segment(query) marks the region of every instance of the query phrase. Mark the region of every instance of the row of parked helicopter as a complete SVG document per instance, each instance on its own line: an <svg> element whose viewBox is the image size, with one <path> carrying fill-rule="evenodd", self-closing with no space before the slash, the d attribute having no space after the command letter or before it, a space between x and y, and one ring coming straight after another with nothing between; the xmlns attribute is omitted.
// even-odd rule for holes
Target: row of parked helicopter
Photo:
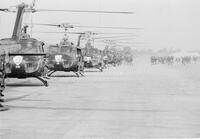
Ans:
<svg viewBox="0 0 200 139"><path fill-rule="evenodd" d="M86 34L84 32L79 34L78 43L75 45L69 41L66 33L60 44L52 45L48 46L48 50L46 50L44 42L39 41L35 38L31 38L27 33L28 25L22 26L23 14L26 12L37 12L34 8L34 4L30 6L23 3L17 6L17 14L14 27L13 33L11 38L1 39L0 42L0 55L1 53L0 62L0 95L0 100L3 101L2 97L4 96L2 93L5 87L5 78L17 78L21 79L28 78L36 78L42 82L44 86L48 86L48 80L51 75L57 71L74 72L77 77L84 76L84 68L97 68L102 72L106 64L111 64L117 61L113 59L108 60L102 51L92 46L89 38L85 48L81 48L80 45L81 38ZM52 25L54 26L63 27L66 29L72 26L66 25ZM0 110L4 110L6 108L0 103ZM8 9L0 9L0 11L7 12L11 11ZM86 12L91 12L90 10ZM107 13L112 13L111 11Z"/></svg>

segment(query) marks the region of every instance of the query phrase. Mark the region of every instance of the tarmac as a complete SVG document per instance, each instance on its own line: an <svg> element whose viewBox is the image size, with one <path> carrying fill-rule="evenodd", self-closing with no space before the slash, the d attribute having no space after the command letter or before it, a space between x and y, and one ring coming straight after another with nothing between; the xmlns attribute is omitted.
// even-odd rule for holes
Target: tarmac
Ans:
<svg viewBox="0 0 200 139"><path fill-rule="evenodd" d="M189 76L190 72L186 72L183 67L179 68L162 65L150 65L148 61L140 60L135 61L131 66L125 65L117 67L111 67L101 72L95 69L86 70L85 77L78 78L72 73L59 72L54 74L49 81L49 87L44 87L41 82L35 79L28 79L24 80L14 79L8 79L5 93L5 101L4 105L9 106L9 111L0 112L0 139L122 139L145 138L178 138L183 137L185 138L200 137L200 78Z"/></svg>

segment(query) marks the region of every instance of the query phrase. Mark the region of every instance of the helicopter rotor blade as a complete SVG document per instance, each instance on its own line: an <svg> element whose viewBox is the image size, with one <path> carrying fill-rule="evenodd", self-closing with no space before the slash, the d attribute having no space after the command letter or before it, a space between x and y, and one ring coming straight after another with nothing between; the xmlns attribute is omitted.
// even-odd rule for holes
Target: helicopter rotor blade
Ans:
<svg viewBox="0 0 200 139"><path fill-rule="evenodd" d="M107 35L120 34L129 35L127 34L132 35L130 34L135 35L132 33L119 33L115 32L111 33L105 32L107 33L98 33L96 34L103 35Z"/></svg>
<svg viewBox="0 0 200 139"><path fill-rule="evenodd" d="M139 30L143 28L138 28L126 27L115 27L101 26L84 26L74 25L74 27L87 28L94 28L107 29L119 29L132 30L137 30L140 29Z"/></svg>
<svg viewBox="0 0 200 139"><path fill-rule="evenodd" d="M139 44L146 44L143 42L128 42L130 41L125 42L121 42L117 40L109 40L109 41L113 42L117 44L123 45L124 44L128 45ZM108 44L108 40L101 40L96 40L96 42L101 42L107 44Z"/></svg>
<svg viewBox="0 0 200 139"><path fill-rule="evenodd" d="M72 25L68 23L56 24L49 24L37 23L32 24L34 25L49 26L54 26L66 28L68 27L73 28L73 27L84 28L93 28L108 29L116 29L131 30L140 30L144 28L139 28L125 27L113 27L109 26L111 27L105 26L94 26L80 25Z"/></svg>
<svg viewBox="0 0 200 139"><path fill-rule="evenodd" d="M114 38L122 38L126 37L124 38L132 37L136 37L134 36L111 36L107 37L97 37L92 39L101 39Z"/></svg>
<svg viewBox="0 0 200 139"><path fill-rule="evenodd" d="M57 32L53 31L55 32L45 31L33 31L36 33L54 33L56 34L59 33L57 34L62 33L77 34L85 34L88 32ZM103 33L99 32L101 33L92 32L93 35L110 35L117 34L121 34L132 35L130 34L135 35L132 33Z"/></svg>
<svg viewBox="0 0 200 139"><path fill-rule="evenodd" d="M60 25L58 24L44 24L36 23L31 24L33 25L46 26L53 26L60 27Z"/></svg>
<svg viewBox="0 0 200 139"><path fill-rule="evenodd" d="M120 11L94 11L90 10L92 11L88 10L66 10L52 9L37 9L33 12L65 12L80 13L95 13L99 14L97 13L111 14L134 14L134 12L128 12L124 11L126 12Z"/></svg>
<svg viewBox="0 0 200 139"><path fill-rule="evenodd" d="M46 24L40 23L33 23L32 25L46 26L53 26L63 28L74 28L74 26L69 23L57 24L50 24L46 23L48 24L44 23Z"/></svg>
<svg viewBox="0 0 200 139"><path fill-rule="evenodd" d="M64 33L71 34L86 34L82 32L47 32L43 31L45 32L38 31L34 31L34 33L46 33L59 34L59 33L64 34Z"/></svg>
<svg viewBox="0 0 200 139"><path fill-rule="evenodd" d="M129 41L134 39L136 38L130 38L126 37L128 38L109 38L109 40L114 41L125 40L129 40Z"/></svg>

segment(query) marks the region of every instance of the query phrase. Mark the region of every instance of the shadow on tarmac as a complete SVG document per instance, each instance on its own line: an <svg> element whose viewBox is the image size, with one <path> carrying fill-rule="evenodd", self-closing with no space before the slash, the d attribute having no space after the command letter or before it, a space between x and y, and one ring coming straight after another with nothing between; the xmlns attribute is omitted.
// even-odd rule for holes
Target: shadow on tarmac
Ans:
<svg viewBox="0 0 200 139"><path fill-rule="evenodd" d="M48 110L61 110L76 111L100 111L104 112L102 111L118 112L168 112L170 111L166 111L155 109L140 109L142 110L138 109L121 109L105 108L79 108L63 107L43 107L27 106L10 106L12 105L8 106L11 108L26 109L33 109Z"/></svg>
<svg viewBox="0 0 200 139"><path fill-rule="evenodd" d="M34 83L27 84L19 83L8 83L10 84L6 84L6 86L11 87L31 87L44 86L43 84L36 83L32 84Z"/></svg>

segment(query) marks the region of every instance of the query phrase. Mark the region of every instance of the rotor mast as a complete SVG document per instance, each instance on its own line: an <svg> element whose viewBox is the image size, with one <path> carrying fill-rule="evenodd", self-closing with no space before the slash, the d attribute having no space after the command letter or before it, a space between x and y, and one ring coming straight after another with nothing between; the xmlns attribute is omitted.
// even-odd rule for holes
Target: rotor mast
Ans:
<svg viewBox="0 0 200 139"><path fill-rule="evenodd" d="M81 40L82 36L82 35L81 33L78 37L77 47L78 46L79 48Z"/></svg>
<svg viewBox="0 0 200 139"><path fill-rule="evenodd" d="M12 37L14 39L18 40L20 36L22 25L23 15L24 13L24 9L26 5L23 3L19 5L18 4L18 9L16 18L13 32Z"/></svg>

